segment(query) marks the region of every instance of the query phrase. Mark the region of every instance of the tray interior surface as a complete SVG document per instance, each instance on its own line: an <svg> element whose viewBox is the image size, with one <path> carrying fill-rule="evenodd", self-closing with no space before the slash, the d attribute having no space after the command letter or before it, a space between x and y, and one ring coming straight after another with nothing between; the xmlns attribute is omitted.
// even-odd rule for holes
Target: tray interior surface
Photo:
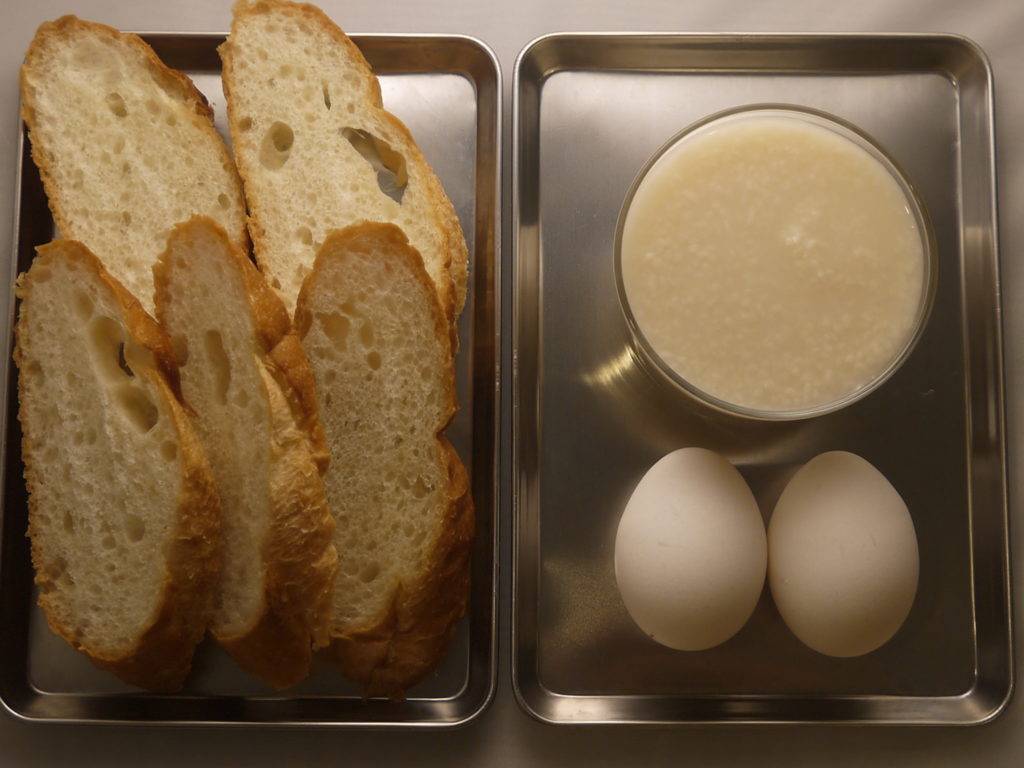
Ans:
<svg viewBox="0 0 1024 768"><path fill-rule="evenodd" d="M461 343L456 372L460 411L446 433L470 471L477 526L473 553L470 605L455 640L436 674L409 690L406 702L362 701L358 688L344 679L331 664L317 659L307 681L281 694L239 670L225 653L207 640L197 652L192 674L183 693L171 696L143 693L100 671L49 631L35 600L25 529L26 509L17 419L16 368L8 361L2 564L3 587L0 599L5 653L0 671L0 695L10 711L26 720L302 724L386 727L446 726L463 723L479 714L493 697L495 685L497 389L496 310L495 290L498 195L499 73L490 51L469 37L364 36L355 37L380 79L385 106L404 121L439 176L458 213L470 252L470 287L459 327ZM147 39L165 62L191 76L214 108L218 130L227 138L225 109L216 50L222 35L147 35ZM53 225L26 138L21 165L18 235L12 259L11 278L27 267L36 246L53 237ZM11 325L4 329L10 345Z"/></svg>
<svg viewBox="0 0 1024 768"><path fill-rule="evenodd" d="M516 75L516 380L515 688L527 711L550 722L835 721L878 722L977 722L993 717L1005 703L1011 686L1006 519L989 81L985 61L967 41L944 37L574 36L543 37L521 55ZM800 422L766 423L719 415L679 395L641 364L620 310L612 270L613 239L620 206L639 168L661 145L688 124L724 108L757 103L791 103L824 110L852 122L881 142L918 187L932 220L940 251L935 309L915 353L883 388L841 412ZM713 449L729 458L749 482L766 518L789 476L805 461L826 450L850 450L874 463L906 499L916 526L921 560L918 594L910 615L896 637L876 652L854 659L831 659L807 649L787 631L766 591L748 624L728 642L702 653L680 653L653 643L633 625L617 593L612 563L616 525L638 479L661 455L688 444Z"/></svg>

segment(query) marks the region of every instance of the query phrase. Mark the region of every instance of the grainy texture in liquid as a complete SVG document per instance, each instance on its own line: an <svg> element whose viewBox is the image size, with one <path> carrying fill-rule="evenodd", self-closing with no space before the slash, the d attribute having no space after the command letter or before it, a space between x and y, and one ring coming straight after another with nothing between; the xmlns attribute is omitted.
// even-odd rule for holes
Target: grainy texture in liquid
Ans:
<svg viewBox="0 0 1024 768"><path fill-rule="evenodd" d="M912 334L923 285L924 254L919 228L901 187L883 165L860 147L828 129L793 118L761 116L738 120L691 136L671 149L653 166L633 197L622 235L622 273L631 311L652 347L668 365L696 387L727 402L756 409L796 410L826 404L856 391L885 370Z"/></svg>

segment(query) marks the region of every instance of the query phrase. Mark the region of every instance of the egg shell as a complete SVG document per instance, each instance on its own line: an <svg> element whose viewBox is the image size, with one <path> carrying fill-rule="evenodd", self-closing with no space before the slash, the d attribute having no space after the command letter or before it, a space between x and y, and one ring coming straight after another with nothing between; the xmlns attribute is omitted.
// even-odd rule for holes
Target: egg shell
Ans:
<svg viewBox="0 0 1024 768"><path fill-rule="evenodd" d="M629 614L643 632L663 645L679 650L696 651L713 647L732 637L749 620L763 590L767 564L767 537L757 502L739 472L720 455L702 448L684 448L669 453L653 465L641 479L621 515L615 542L615 572L620 593Z"/></svg>
<svg viewBox="0 0 1024 768"><path fill-rule="evenodd" d="M775 507L768 528L769 562L769 585L776 606L789 629L808 647L828 656L851 657L871 652L886 643L904 623L913 603L918 584L919 554L914 525L905 501L887 479L866 460L850 452L834 451L818 455L799 469L786 486Z"/></svg>

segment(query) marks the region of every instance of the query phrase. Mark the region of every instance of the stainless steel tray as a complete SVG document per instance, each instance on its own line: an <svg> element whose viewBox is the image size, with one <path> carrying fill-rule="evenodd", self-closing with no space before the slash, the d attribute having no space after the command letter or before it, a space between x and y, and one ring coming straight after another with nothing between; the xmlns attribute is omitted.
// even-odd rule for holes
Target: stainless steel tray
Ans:
<svg viewBox="0 0 1024 768"><path fill-rule="evenodd" d="M1001 338L993 157L992 76L983 52L955 36L569 35L546 36L527 46L517 61L514 86L514 397L513 686L521 705L536 718L553 723L980 723L995 717L1010 699L1012 666ZM795 103L822 109L860 126L887 147L917 185L934 222L940 251L935 309L915 354L881 390L839 413L794 423L752 422L717 414L679 396L640 366L616 298L611 254L617 213L636 172L661 144L690 122L725 108L758 102ZM740 468L767 513L793 467L828 449L858 452L880 468L907 500L917 529L921 555L919 592L910 616L896 637L876 652L854 659L833 659L811 652L788 633L766 593L741 633L713 650L686 654L657 646L634 627L617 594L612 559L616 526L625 502L643 472L663 453L690 444L721 451Z"/></svg>
<svg viewBox="0 0 1024 768"><path fill-rule="evenodd" d="M475 39L458 36L365 36L354 37L380 78L385 104L408 125L454 202L466 236L470 254L471 282L466 308L460 320L461 347L456 366L461 409L447 433L470 470L478 529L473 550L470 606L455 641L436 675L411 689L406 702L362 701L358 690L327 663L318 661L307 682L281 694L241 671L212 642L201 646L186 690L174 696L143 693L98 670L48 631L35 599L26 531L26 499L22 473L16 395L16 370L10 359L12 317L5 318L5 416L3 529L0 562L0 698L9 711L24 720L55 721L410 727L436 727L463 724L478 715L492 699L496 683L498 372L498 295L496 285L499 233L500 71L492 51ZM189 74L215 107L219 129L226 134L217 47L225 38L217 35L152 34L145 36L166 64ZM22 141L16 233L8 280L27 267L37 246L53 237L53 224L26 139Z"/></svg>

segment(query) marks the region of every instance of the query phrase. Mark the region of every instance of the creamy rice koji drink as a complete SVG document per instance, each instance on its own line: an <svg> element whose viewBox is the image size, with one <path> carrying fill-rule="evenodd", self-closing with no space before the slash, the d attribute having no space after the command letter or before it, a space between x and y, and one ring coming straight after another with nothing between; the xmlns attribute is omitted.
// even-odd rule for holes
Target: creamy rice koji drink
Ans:
<svg viewBox="0 0 1024 768"><path fill-rule="evenodd" d="M753 111L708 124L683 138L658 157L637 187L624 218L620 248L622 289L636 325L660 360L696 389L729 404L764 412L809 410L841 400L873 381L897 359L916 330L927 285L926 240L911 200L888 166L855 141L796 112L792 115Z"/></svg>

